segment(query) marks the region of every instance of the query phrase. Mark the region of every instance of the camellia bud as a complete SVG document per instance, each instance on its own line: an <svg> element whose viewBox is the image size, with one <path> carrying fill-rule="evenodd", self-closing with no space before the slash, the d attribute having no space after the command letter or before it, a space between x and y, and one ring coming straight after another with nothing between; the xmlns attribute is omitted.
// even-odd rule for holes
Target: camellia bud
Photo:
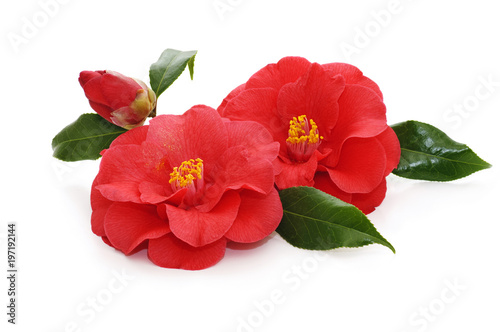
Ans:
<svg viewBox="0 0 500 332"><path fill-rule="evenodd" d="M79 81L91 106L96 112L107 120L116 125L127 129L131 129L143 125L146 119L156 107L156 97L154 92L142 81L128 77L113 71L105 70L107 71L81 71Z"/></svg>

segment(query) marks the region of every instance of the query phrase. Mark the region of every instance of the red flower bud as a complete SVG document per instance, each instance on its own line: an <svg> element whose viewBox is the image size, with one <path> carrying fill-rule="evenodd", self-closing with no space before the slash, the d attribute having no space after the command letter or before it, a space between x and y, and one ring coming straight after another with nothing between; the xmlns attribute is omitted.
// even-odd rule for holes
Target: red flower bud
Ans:
<svg viewBox="0 0 500 332"><path fill-rule="evenodd" d="M92 108L100 115L110 122L126 129L131 129L143 125L147 117L156 108L156 97L154 92L142 81L125 76L119 73L107 70L108 71L82 71L79 77L79 81Z"/></svg>

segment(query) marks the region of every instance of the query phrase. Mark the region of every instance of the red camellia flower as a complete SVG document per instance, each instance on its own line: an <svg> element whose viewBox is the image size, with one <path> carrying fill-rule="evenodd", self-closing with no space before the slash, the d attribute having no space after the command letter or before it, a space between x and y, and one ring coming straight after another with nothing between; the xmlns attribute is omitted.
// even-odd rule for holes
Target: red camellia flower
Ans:
<svg viewBox="0 0 500 332"><path fill-rule="evenodd" d="M205 106L195 106L183 115L160 115L151 120L149 125L135 128L118 137L103 154L99 172L93 183L91 195L92 215L92 230L108 244L128 255L147 247L149 260L162 267L196 270L209 267L223 258L227 242L253 243L266 237L277 228L283 213L278 193L274 186L274 171L272 163L278 155L279 146L265 128L256 122L232 122L222 119L215 109Z"/></svg>
<svg viewBox="0 0 500 332"><path fill-rule="evenodd" d="M156 106L156 97L154 92L143 82L139 80L127 77L119 73L107 70L108 71L84 71L80 73L79 81L92 108L100 115L110 122L123 128L128 129L143 125L147 117Z"/></svg>
<svg viewBox="0 0 500 332"><path fill-rule="evenodd" d="M274 64L270 64L253 75L248 81L231 92L217 109L221 115L232 120L249 120L256 121L265 126L280 145L279 158L275 161L276 177L276 185L280 189L296 186L313 186L356 206L366 213L372 212L383 200L386 190L386 176L397 166L400 156L400 146L397 137L386 121L386 110L379 87L371 80L364 76L360 70L353 66L341 63L335 63L320 65L299 57L287 57Z"/></svg>

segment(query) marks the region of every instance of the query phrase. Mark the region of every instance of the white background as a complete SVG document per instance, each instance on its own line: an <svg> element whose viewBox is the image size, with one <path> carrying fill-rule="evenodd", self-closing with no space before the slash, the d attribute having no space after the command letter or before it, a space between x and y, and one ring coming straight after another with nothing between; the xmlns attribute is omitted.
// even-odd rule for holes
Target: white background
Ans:
<svg viewBox="0 0 500 332"><path fill-rule="evenodd" d="M204 0L175 1L25 0L4 2L0 12L1 36L1 141L2 147L1 264L6 274L6 223L16 221L18 236L18 325L7 324L7 279L0 278L1 331L69 331L374 331L392 332L425 331L498 331L500 286L498 235L500 229L498 211L500 72L500 22L494 0L459 1L401 0L326 1ZM51 158L51 138L82 113L91 111L76 78L81 70L110 69L148 81L148 69L164 49L197 50L194 82L185 72L159 100L158 113L182 113L197 103L217 107L224 96L260 68L287 55L299 55L320 63L349 61L380 85L387 107L389 124L412 119L434 124L459 142L464 142L495 167L453 183L427 183L390 177L386 201L369 218L398 251L394 256L386 247L374 245L358 249L340 249L320 255L294 248L275 234L252 250L228 250L225 259L210 269L194 272L159 268L148 261L143 252L129 258L109 247L91 232L89 192L99 161L64 163ZM98 300L94 310L90 305L93 297ZM37 23L36 31L25 27ZM122 283L115 275L126 275ZM217 12L214 3L225 7ZM465 110L458 114L454 104Z"/></svg>

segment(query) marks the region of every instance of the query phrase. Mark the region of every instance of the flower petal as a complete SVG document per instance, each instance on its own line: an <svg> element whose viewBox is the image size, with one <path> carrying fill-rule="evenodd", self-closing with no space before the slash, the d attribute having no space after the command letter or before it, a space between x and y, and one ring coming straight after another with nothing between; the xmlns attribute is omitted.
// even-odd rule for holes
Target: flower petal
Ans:
<svg viewBox="0 0 500 332"><path fill-rule="evenodd" d="M283 210L279 195L277 191L273 190L267 195L261 194L246 190L240 192L241 202L237 217L229 230L226 234L226 238L232 241L242 243L251 243L256 242L264 238L273 232L278 226L281 220L283 214Z"/></svg>
<svg viewBox="0 0 500 332"><path fill-rule="evenodd" d="M119 136L111 143L110 148L120 145L126 145L130 144L135 145L141 145L146 139L149 126L142 126L127 131Z"/></svg>
<svg viewBox="0 0 500 332"><path fill-rule="evenodd" d="M227 103L235 97L245 89L245 84L241 84L230 92L224 99L217 109L217 110L221 116L223 116L222 115L227 104Z"/></svg>
<svg viewBox="0 0 500 332"><path fill-rule="evenodd" d="M249 189L263 194L267 194L273 189L274 183L274 168L272 163L268 160L251 156L244 146L239 145L228 149L225 154L221 156L217 164L209 175L212 179L213 185L206 190L204 200L205 205L198 208L203 211L208 211L216 204L221 196L228 190Z"/></svg>
<svg viewBox="0 0 500 332"><path fill-rule="evenodd" d="M159 266L167 268L175 268L189 270L199 270L207 268L214 265L222 259L225 253L227 240L223 238L205 246L199 247L194 247L178 239L171 233L157 239L153 239L149 241L148 256L153 263Z"/></svg>
<svg viewBox="0 0 500 332"><path fill-rule="evenodd" d="M345 78L346 84L355 84L364 86L372 90L383 100L383 96L378 86L375 82L368 78L364 76L362 72L356 67L349 64L343 63L330 63L325 65L324 63L323 68L331 73L332 77L339 74Z"/></svg>
<svg viewBox="0 0 500 332"><path fill-rule="evenodd" d="M392 128L388 126L383 132L376 137L384 148L385 150L387 162L386 167L385 176L389 175L397 166L399 162L401 154L401 149L399 140L397 136Z"/></svg>
<svg viewBox="0 0 500 332"><path fill-rule="evenodd" d="M231 121L225 123L228 133L228 141L229 147L240 145L244 146L250 155L250 158L260 158L268 160L272 162L277 156L279 151L279 143L273 141L273 138L267 129L257 122L251 121Z"/></svg>
<svg viewBox="0 0 500 332"><path fill-rule="evenodd" d="M386 129L387 125L386 120L386 110L385 106L381 100L371 89L357 85L347 85L339 100L339 104L340 110L337 123L331 133L322 143L323 148L330 148L332 151L323 163L333 168L338 161L339 155L343 145L346 140L352 137L373 137L379 134Z"/></svg>
<svg viewBox="0 0 500 332"><path fill-rule="evenodd" d="M339 106L338 101L344 89L345 84L343 77L339 75L332 78L318 63L313 63L310 68L307 74L302 77L296 82L287 84L283 86L279 93L277 103L277 109L282 119L288 122L294 117L302 115L306 115L309 120L314 120L318 126L320 135L327 135L335 125L339 116Z"/></svg>
<svg viewBox="0 0 500 332"><path fill-rule="evenodd" d="M118 145L108 149L104 155L100 165L100 182L97 188L103 196L110 200L124 202L142 203L141 195L145 194L144 187L141 193L139 186L143 182L148 182L160 184L164 185L165 196L169 196L173 193L171 187L168 183L169 179L169 173L153 164L143 151L143 147L138 145ZM154 193L158 192L157 188L154 188Z"/></svg>
<svg viewBox="0 0 500 332"><path fill-rule="evenodd" d="M110 71L108 70L102 77L100 82L102 94L106 100L106 105L108 105L115 110L130 105L136 98L137 92L143 88L133 79L125 76L116 72Z"/></svg>
<svg viewBox="0 0 500 332"><path fill-rule="evenodd" d="M234 121L256 121L265 127L271 134L274 140L280 142L284 142L288 136L289 121L283 121L277 112L277 98L278 94L276 90L269 88L264 88L260 89L252 89L243 91L229 102L223 111L222 116L230 119Z"/></svg>
<svg viewBox="0 0 500 332"><path fill-rule="evenodd" d="M238 213L240 202L240 198L237 192L233 191L229 191L223 196L215 207L211 211L205 212L200 212L197 208L183 209L170 205L166 205L166 209L171 229L175 236L192 246L199 247L203 246L221 239L232 225Z"/></svg>
<svg viewBox="0 0 500 332"><path fill-rule="evenodd" d="M166 115L157 117L151 120L147 136L147 141L151 144L155 144L156 151L161 155L166 157L168 162L171 167L176 167L186 160L200 158L203 160L206 172L210 166L215 163L227 148L227 132L223 121L217 111L210 107L202 105L198 105L193 107L182 115Z"/></svg>
<svg viewBox="0 0 500 332"><path fill-rule="evenodd" d="M146 240L160 237L170 232L168 222L159 218L156 212L156 207L151 205L141 205L130 203L118 203L116 202L111 205L105 218L104 226L108 239L114 247L127 254L131 253L136 247Z"/></svg>
<svg viewBox="0 0 500 332"><path fill-rule="evenodd" d="M79 76L79 82L82 87L82 89L84 85L91 80L95 78L101 77L104 73L104 71L82 71Z"/></svg>
<svg viewBox="0 0 500 332"><path fill-rule="evenodd" d="M327 172L317 172L314 178L314 188L318 189L345 202L350 203L352 199L352 194L343 191L339 189L331 179Z"/></svg>
<svg viewBox="0 0 500 332"><path fill-rule="evenodd" d="M351 203L360 209L364 214L368 214L374 211L376 207L380 205L384 199L386 194L387 187L386 186L386 180L387 179L383 178L380 184L372 191L366 194L362 194L356 193L352 195L352 199Z"/></svg>
<svg viewBox="0 0 500 332"><path fill-rule="evenodd" d="M91 206L92 210L91 221L91 226L93 233L99 236L105 236L104 223L104 219L107 212L109 208L113 203L113 202L105 198L96 187L98 184L98 175L94 180L91 188Z"/></svg>
<svg viewBox="0 0 500 332"><path fill-rule="evenodd" d="M263 88L272 88L279 91L283 85L294 82L307 72L311 64L307 59L300 57L286 57L283 58L275 64L269 64L250 77L245 87L246 89Z"/></svg>
<svg viewBox="0 0 500 332"><path fill-rule="evenodd" d="M340 157L338 164L333 168L327 168L329 174L333 182L343 191L350 193L368 193L375 189L383 179L386 166L385 150L376 138L370 138L366 139L360 138L351 138L345 142Z"/></svg>
<svg viewBox="0 0 500 332"><path fill-rule="evenodd" d="M318 165L318 154L316 150L315 152L306 163L295 163L281 157L279 158L280 166L282 170L276 177L275 182L277 186L280 190L296 186L313 186L314 175L317 169Z"/></svg>

